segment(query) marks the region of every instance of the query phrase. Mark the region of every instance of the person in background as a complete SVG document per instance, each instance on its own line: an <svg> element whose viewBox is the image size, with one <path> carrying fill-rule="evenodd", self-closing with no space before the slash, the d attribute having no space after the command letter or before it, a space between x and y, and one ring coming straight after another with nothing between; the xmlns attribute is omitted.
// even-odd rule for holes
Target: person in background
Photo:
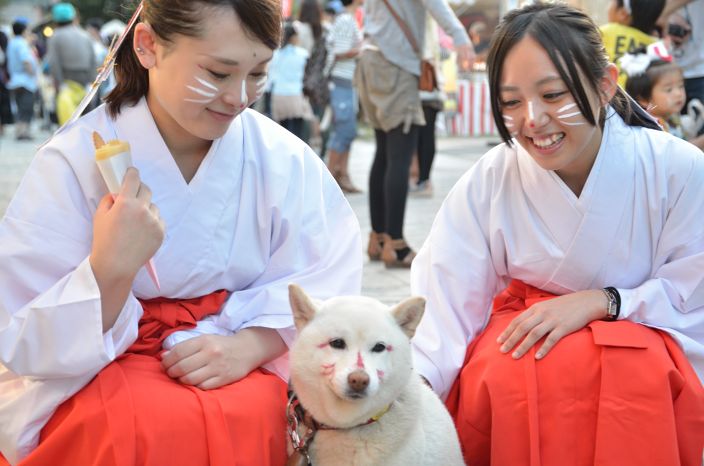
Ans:
<svg viewBox="0 0 704 466"><path fill-rule="evenodd" d="M672 53L678 65L682 68L685 81L685 88L687 96L686 108L691 100L696 99L704 104L704 0L668 0L659 22L665 24L667 35L673 47ZM704 135L704 126L699 129L698 136ZM704 114L698 116L704 119Z"/></svg>
<svg viewBox="0 0 704 466"><path fill-rule="evenodd" d="M359 193L360 191L352 182L349 175L349 157L352 143L356 137L357 127L357 96L352 82L356 66L356 58L359 54L362 41L362 33L357 24L355 17L364 0L342 0L345 10L337 16L332 27L328 43L328 54L326 72L330 77L331 84L330 99L330 104L332 111L332 123L330 131L327 166L340 187L346 193Z"/></svg>
<svg viewBox="0 0 704 466"><path fill-rule="evenodd" d="M99 63L96 58L93 42L87 32L77 24L76 11L72 4L63 2L52 5L52 18L56 25L55 33L48 39L47 52L45 59L57 90L57 111L59 115L59 124L63 124L72 114L75 107L80 102L87 86L92 83L96 76ZM97 100L87 110L91 110L97 104Z"/></svg>
<svg viewBox="0 0 704 466"><path fill-rule="evenodd" d="M41 466L189 466L204 465L283 466L286 462L286 382L288 374L287 348L295 335L288 297L288 284L297 283L317 299L360 293L362 264L359 224L349 204L317 154L272 120L247 107L261 95L270 60L281 39L281 8L279 0L144 0L142 13L117 52L116 85L104 104L61 130L37 152L0 225L0 465ZM114 196L107 190L96 163L94 131L106 139L129 144L134 167L128 169L119 192ZM161 285L155 286L143 266L152 257Z"/></svg>
<svg viewBox="0 0 704 466"><path fill-rule="evenodd" d="M16 140L32 140L31 125L34 115L35 95L38 89L39 62L29 42L30 33L26 20L17 20L12 25L14 35L8 44L6 61L9 78L6 87L10 90L17 109L16 120Z"/></svg>
<svg viewBox="0 0 704 466"><path fill-rule="evenodd" d="M467 465L585 465L701 466L704 425L704 285L704 157L696 147L661 130L655 121L617 85L617 68L607 59L597 26L583 11L560 3L537 3L506 13L495 33L487 60L492 113L503 142L482 156L449 192L411 269L411 293L427 298L424 315L413 340L415 368L446 401L455 422Z"/></svg>
<svg viewBox="0 0 704 466"><path fill-rule="evenodd" d="M305 68L308 58L308 52L300 46L296 29L291 22L287 22L284 26L281 48L275 52L270 66L269 77L269 83L271 95L271 110L272 118L299 138L304 139L304 120L310 120L314 118L310 104L303 94L303 83Z"/></svg>
<svg viewBox="0 0 704 466"><path fill-rule="evenodd" d="M626 53L631 53L640 47L644 47L656 41L658 38L654 36L656 29L656 23L665 6L665 0L611 0L608 9L608 23L600 27L601 35L610 61L618 65L618 59ZM619 69L618 85L625 87L627 75Z"/></svg>
<svg viewBox="0 0 704 466"><path fill-rule="evenodd" d="M409 188L409 195L417 197L430 197L433 193L433 188L430 179L430 175L436 151L436 117L443 109L446 96L442 90L444 82L440 60L441 51L438 36L437 23L428 14L426 22L424 58L434 64L438 87L432 91L420 91L420 97L426 124L418 130L417 157L417 179L412 179Z"/></svg>
<svg viewBox="0 0 704 466"><path fill-rule="evenodd" d="M474 47L477 62L485 62L489 47L490 39L487 35L487 26L485 22L481 21L475 21L469 26L468 33Z"/></svg>
<svg viewBox="0 0 704 466"><path fill-rule="evenodd" d="M699 148L704 150L704 136L690 135L684 133L681 123L680 112L685 105L686 95L682 69L672 60L672 56L656 52L656 50L667 51L664 44L657 42L645 48L638 50L632 54L625 54L620 60L621 69L626 72L628 78L625 90L632 97L647 111L656 118L664 130L676 136L687 140Z"/></svg>
<svg viewBox="0 0 704 466"><path fill-rule="evenodd" d="M2 31L0 31L0 136L4 135L4 127L8 125L14 124L14 116L11 107L10 91L7 87L9 76L7 69L7 48L9 40L6 34Z"/></svg>
<svg viewBox="0 0 704 466"><path fill-rule="evenodd" d="M315 119L306 121L303 139L308 141L311 146L322 158L325 154L327 142L328 131L322 131L319 124L322 119L330 98L329 77L325 72L327 57L327 42L330 26L322 24L322 9L318 0L304 0L300 7L298 21L293 23L300 37L310 36L309 57L305 66L303 82L303 92L310 103Z"/></svg>
<svg viewBox="0 0 704 466"><path fill-rule="evenodd" d="M419 128L425 124L419 92L419 80L425 28L426 14L430 14L453 39L459 65L464 70L469 70L474 59L473 47L465 30L446 0L365 0L365 33L367 37L358 61L354 80L364 114L374 130L376 147L369 179L369 203L372 228L367 249L370 260L382 260L386 267L409 267L416 254L404 239L403 230L411 161L417 145ZM405 33L405 28L415 43L415 48Z"/></svg>

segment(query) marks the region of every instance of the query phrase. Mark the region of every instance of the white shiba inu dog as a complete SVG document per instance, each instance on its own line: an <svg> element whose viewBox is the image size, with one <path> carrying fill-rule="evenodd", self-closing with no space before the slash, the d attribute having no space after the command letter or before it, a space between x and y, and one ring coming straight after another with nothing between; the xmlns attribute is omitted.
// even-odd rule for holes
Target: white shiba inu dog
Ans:
<svg viewBox="0 0 704 466"><path fill-rule="evenodd" d="M363 466L455 466L464 465L456 432L449 414L441 401L413 370L410 341L423 314L425 303L423 297L410 298L391 308L374 299L366 297L338 297L316 304L297 285L289 285L289 295L298 336L291 349L291 383L301 405L312 417L317 431L307 450L314 466L352 465Z"/></svg>

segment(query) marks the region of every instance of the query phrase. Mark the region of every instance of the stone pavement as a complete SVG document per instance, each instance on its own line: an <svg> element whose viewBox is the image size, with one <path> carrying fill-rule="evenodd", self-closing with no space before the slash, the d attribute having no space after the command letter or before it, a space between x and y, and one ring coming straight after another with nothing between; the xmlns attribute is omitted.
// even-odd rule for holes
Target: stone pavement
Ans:
<svg viewBox="0 0 704 466"><path fill-rule="evenodd" d="M435 191L432 197L409 197L406 210L405 235L409 244L416 250L421 246L430 229L433 219L445 196L457 180L498 138L438 138L438 151L430 177ZM402 269L386 269L381 262L369 262L366 253L366 243L370 229L367 193L348 195L348 199L358 217L362 233L364 259L363 294L379 299L388 304L394 303L409 296L409 271ZM30 142L19 142L14 140L12 128L6 128L5 136L0 136L0 216L3 215L10 200L37 148L50 135L46 132L37 132L35 140ZM350 159L350 174L355 184L367 192L368 173L373 159L374 149L374 141L362 138L354 142Z"/></svg>

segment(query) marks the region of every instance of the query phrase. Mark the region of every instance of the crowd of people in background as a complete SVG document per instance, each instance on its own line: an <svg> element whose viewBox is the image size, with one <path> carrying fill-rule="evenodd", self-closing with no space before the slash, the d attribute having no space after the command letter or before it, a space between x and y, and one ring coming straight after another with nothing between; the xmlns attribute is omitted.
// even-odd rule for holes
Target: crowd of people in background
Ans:
<svg viewBox="0 0 704 466"><path fill-rule="evenodd" d="M88 90L106 56L111 40L122 32L120 27L103 29L104 23L101 18L89 18L82 24L77 9L71 3L61 2L52 5L49 11L51 33L45 36L39 29L41 25L32 25L27 17L16 17L8 30L0 30L0 136L4 133L6 126L14 125L14 137L21 142L34 140L32 129L37 121L41 129L48 130L67 121ZM114 84L114 80L110 79L103 84L96 100L87 108L88 112L96 107Z"/></svg>

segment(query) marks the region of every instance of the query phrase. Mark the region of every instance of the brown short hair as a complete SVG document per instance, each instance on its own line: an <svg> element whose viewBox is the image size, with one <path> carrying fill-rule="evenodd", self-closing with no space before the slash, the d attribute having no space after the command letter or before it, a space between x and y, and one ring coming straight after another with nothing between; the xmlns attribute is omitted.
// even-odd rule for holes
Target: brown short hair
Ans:
<svg viewBox="0 0 704 466"><path fill-rule="evenodd" d="M272 50L279 46L281 37L281 5L279 0L143 0L143 9L139 19L148 23L159 38L166 42L170 42L175 34L197 37L202 33L200 25L203 17L203 7L215 6L232 7L240 20L247 35L260 41ZM123 105L133 105L146 95L149 87L148 74L138 61L131 46L134 33L131 29L117 53L115 65L116 86L106 98L109 113L113 117L118 115Z"/></svg>

